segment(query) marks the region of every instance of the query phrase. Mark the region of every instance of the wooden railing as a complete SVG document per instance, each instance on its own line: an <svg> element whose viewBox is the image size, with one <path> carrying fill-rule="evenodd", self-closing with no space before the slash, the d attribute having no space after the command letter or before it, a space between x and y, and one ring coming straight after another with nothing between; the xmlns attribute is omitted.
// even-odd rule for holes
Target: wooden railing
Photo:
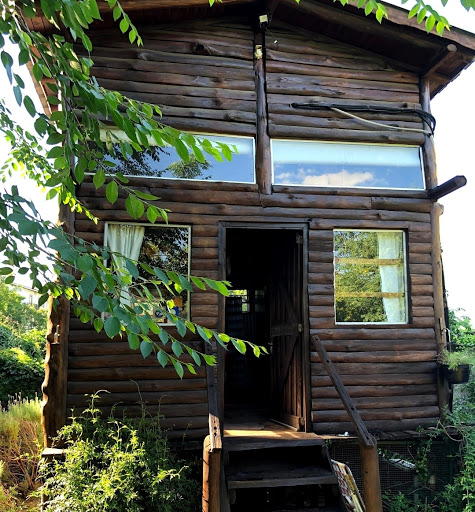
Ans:
<svg viewBox="0 0 475 512"><path fill-rule="evenodd" d="M366 512L382 512L382 502L380 482L377 442L375 438L369 433L364 423L326 351L321 341L317 335L313 335L311 338L313 346L319 355L322 363L330 378L355 428L359 441L362 470L363 489Z"/></svg>
<svg viewBox="0 0 475 512"><path fill-rule="evenodd" d="M209 412L209 435L205 438L203 450L203 484L202 507L202 512L220 512L221 467L222 445L222 437L214 372L214 368L208 365L206 369L207 375L207 381Z"/></svg>

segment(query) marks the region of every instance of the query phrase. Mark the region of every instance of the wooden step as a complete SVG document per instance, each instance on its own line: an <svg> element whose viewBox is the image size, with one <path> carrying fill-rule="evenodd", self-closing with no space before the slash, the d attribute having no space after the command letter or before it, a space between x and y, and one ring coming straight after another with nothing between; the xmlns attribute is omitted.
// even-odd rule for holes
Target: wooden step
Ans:
<svg viewBox="0 0 475 512"><path fill-rule="evenodd" d="M224 437L223 449L230 452L279 448L293 448L300 447L321 446L325 446L325 440L315 435L309 434L304 434L300 436L296 435L292 437L281 438L274 436L242 436Z"/></svg>
<svg viewBox="0 0 475 512"><path fill-rule="evenodd" d="M337 477L329 470L322 467L311 465L303 465L293 464L283 461L272 461L271 465L267 460L261 461L248 461L242 462L237 466L230 465L225 470L228 485L228 489L237 489L267 487L287 487L319 484L324 485L337 483Z"/></svg>

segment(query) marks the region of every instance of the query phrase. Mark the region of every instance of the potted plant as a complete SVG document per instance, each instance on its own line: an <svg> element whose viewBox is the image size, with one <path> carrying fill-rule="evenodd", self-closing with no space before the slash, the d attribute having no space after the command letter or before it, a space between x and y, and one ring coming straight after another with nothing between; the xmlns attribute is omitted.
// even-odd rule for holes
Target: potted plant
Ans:
<svg viewBox="0 0 475 512"><path fill-rule="evenodd" d="M464 350L450 350L445 349L441 353L439 357L440 366L445 377L450 384L459 384L468 382L470 375L470 370L472 365L475 364L475 352L466 349Z"/></svg>

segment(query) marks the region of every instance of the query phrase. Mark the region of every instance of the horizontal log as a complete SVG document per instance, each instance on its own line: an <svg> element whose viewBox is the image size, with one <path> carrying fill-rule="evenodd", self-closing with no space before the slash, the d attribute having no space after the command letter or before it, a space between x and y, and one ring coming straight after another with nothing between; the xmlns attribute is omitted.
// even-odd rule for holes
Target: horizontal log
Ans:
<svg viewBox="0 0 475 512"><path fill-rule="evenodd" d="M111 79L101 78L98 81L100 85L106 88L114 90L118 89L131 92L149 93L171 95L176 90L176 86L165 84L160 84L131 81L124 82L119 79L115 80ZM229 89L217 89L213 87L206 87L180 86L180 95L195 97L222 98L250 101L255 101L255 91L245 91Z"/></svg>
<svg viewBox="0 0 475 512"><path fill-rule="evenodd" d="M333 295L310 295L308 301L309 299L309 305L312 306L332 306L334 303L334 299Z"/></svg>
<svg viewBox="0 0 475 512"><path fill-rule="evenodd" d="M431 204L429 200L420 200L405 198L372 197L371 198L371 204L373 209L382 210L390 210L407 211L425 213L430 213L431 208Z"/></svg>
<svg viewBox="0 0 475 512"><path fill-rule="evenodd" d="M217 307L219 301L219 297L217 292L203 292L194 292L191 297L191 301L192 305L211 305Z"/></svg>
<svg viewBox="0 0 475 512"><path fill-rule="evenodd" d="M308 187L299 186L298 190L300 194L320 194L336 196L366 196L377 197L398 198L427 199L427 190L421 190L384 189L370 188L364 189L353 187L344 188L318 187ZM273 191L276 193L292 193L295 189L295 187L286 185L273 185ZM424 241L431 241L429 240L421 240Z"/></svg>
<svg viewBox="0 0 475 512"><path fill-rule="evenodd" d="M361 339L353 340L326 340L322 341L327 352L365 352L388 351L435 351L435 339L420 339L415 338L406 340L397 340L393 339L389 340L383 338L374 340Z"/></svg>
<svg viewBox="0 0 475 512"><path fill-rule="evenodd" d="M364 421L370 432L390 432L411 431L415 431L421 428L427 428L431 426L435 426L439 420L439 415L429 418L406 419L390 420ZM353 433L353 425L349 422L333 422L321 421L313 423L313 430L315 433L328 434L342 434L346 432Z"/></svg>
<svg viewBox="0 0 475 512"><path fill-rule="evenodd" d="M111 359L115 356L123 355L132 356L142 355L135 350L130 349L129 344L126 342L119 341L109 342L92 341L89 337L84 337L83 342L75 343L72 339L68 345L69 354L71 357L90 356L113 356ZM202 344L198 341L196 342L189 342L185 344L199 351L202 347ZM163 350L168 353L172 353L171 342L164 346L159 342L158 342Z"/></svg>
<svg viewBox="0 0 475 512"><path fill-rule="evenodd" d="M217 73L215 77L196 75L184 75L176 73L164 73L161 71L141 71L133 69L121 69L100 67L96 64L91 71L94 76L100 81L106 79L120 81L120 80L129 81L145 84L150 83L166 85L172 85L176 87L195 87L200 88L202 87L254 92L255 88L254 80L250 80L220 77Z"/></svg>
<svg viewBox="0 0 475 512"><path fill-rule="evenodd" d="M191 245L192 243L192 251L198 248L203 248L218 251L218 238L215 236L192 236Z"/></svg>
<svg viewBox="0 0 475 512"><path fill-rule="evenodd" d="M406 373L382 374L375 372L371 372L371 385L376 386L391 386L432 385L435 390L436 378L435 370L433 373L419 374ZM345 386L368 386L369 374L340 375ZM316 394L320 388L332 389L332 384L328 375L312 375L311 380L312 388L317 388ZM362 367L362 372L365 370Z"/></svg>
<svg viewBox="0 0 475 512"><path fill-rule="evenodd" d="M266 53L267 61L287 62L300 64L321 66L337 68L352 69L368 71L384 71L386 67L383 63L378 63L374 61L365 61L356 59L353 57L345 58L339 57L333 58L322 55L299 53L291 53L281 52L277 50L267 49Z"/></svg>
<svg viewBox="0 0 475 512"><path fill-rule="evenodd" d="M413 307L412 309L412 313L414 317L424 317L428 318L430 317L434 317L434 308L432 307Z"/></svg>
<svg viewBox="0 0 475 512"><path fill-rule="evenodd" d="M201 326L206 327L210 329L216 330L218 327L218 322L216 317L203 317L193 316L192 318L193 322Z"/></svg>
<svg viewBox="0 0 475 512"><path fill-rule="evenodd" d="M177 374L174 368L170 366L163 367L158 366L140 367L132 367L126 366L120 367L98 368L79 368L81 369L68 368L68 382L87 382L101 380L127 381L128 380L151 380L159 382L165 380L177 378ZM205 378L205 367L195 367L196 375L191 374L186 369L182 379Z"/></svg>
<svg viewBox="0 0 475 512"><path fill-rule="evenodd" d="M362 386L345 386L352 399L359 397L373 398L376 397L396 397L414 395L420 395L424 396L431 395L436 395L436 390L435 386L431 384L413 385L375 385L370 384ZM329 387L313 387L311 395L313 399L318 399L319 403L323 399L334 399L338 398L338 394L335 388Z"/></svg>
<svg viewBox="0 0 475 512"><path fill-rule="evenodd" d="M409 246L409 250L411 254L415 254L419 253L426 254L431 254L432 250L432 244L427 242L423 243L411 242Z"/></svg>
<svg viewBox="0 0 475 512"><path fill-rule="evenodd" d="M434 302L433 297L429 295L425 296L416 296L411 298L412 306L415 307L419 307L433 306Z"/></svg>
<svg viewBox="0 0 475 512"><path fill-rule="evenodd" d="M243 110L224 110L220 108L219 109L187 107L181 107L169 106L161 104L162 121L167 124L174 124L174 118L191 118L214 120L253 124L256 124L256 115L252 112L247 112Z"/></svg>
<svg viewBox="0 0 475 512"><path fill-rule="evenodd" d="M156 415L164 416L166 419L171 420L182 417L191 424L194 416L206 416L208 418L208 404L178 404L174 405L168 404L166 405L148 405L146 408L147 415L153 416ZM117 418L123 415L130 417L139 417L142 415L143 409L141 405L116 405L114 408L114 413ZM108 415L110 412L110 406L101 406L99 401L95 404L99 411L103 411ZM79 407L74 409L76 414L77 414L84 410L83 408ZM68 405L68 409L70 409L69 404Z"/></svg>
<svg viewBox="0 0 475 512"><path fill-rule="evenodd" d="M218 306L216 305L193 305L193 302L191 308L191 313L193 317L213 317L217 318L218 316Z"/></svg>
<svg viewBox="0 0 475 512"><path fill-rule="evenodd" d="M206 389L206 378L198 378L180 379L177 375L174 379L154 380L143 380L115 381L99 380L83 382L71 381L68 382L68 394L80 394L91 393L91 390L95 391L100 390L106 390L112 393L133 393L134 391L145 392L162 392L177 391L200 390Z"/></svg>
<svg viewBox="0 0 475 512"><path fill-rule="evenodd" d="M432 373L436 373L437 364L435 360L431 362L406 362L384 363L365 362L345 363L335 363L335 367L341 377L348 375L357 375L364 374L371 376L378 374L403 373L404 372L417 374ZM325 370L321 363L311 363L311 369L312 375L316 376L325 375Z"/></svg>
<svg viewBox="0 0 475 512"><path fill-rule="evenodd" d="M103 241L104 237L103 233L97 233L85 231L86 232L79 231L75 231L75 236L79 239L81 239L88 243L95 243L99 245L103 245Z"/></svg>
<svg viewBox="0 0 475 512"><path fill-rule="evenodd" d="M309 316L318 318L319 317L323 317L334 316L334 307L332 306L328 307L320 306L314 307L316 306L311 306L313 307L309 307Z"/></svg>
<svg viewBox="0 0 475 512"><path fill-rule="evenodd" d="M217 258L211 259L199 258L195 258L192 252L192 260L191 267L193 273L200 273L201 271L212 270L216 270L218 267L218 262Z"/></svg>
<svg viewBox="0 0 475 512"><path fill-rule="evenodd" d="M432 296L433 292L433 286L431 285L423 285L415 284L411 286L411 294L414 301L414 297L420 295L428 295Z"/></svg>
<svg viewBox="0 0 475 512"><path fill-rule="evenodd" d="M425 232L409 232L408 235L409 244L411 244L415 242L418 243L431 243L432 239L431 237L431 233Z"/></svg>
<svg viewBox="0 0 475 512"><path fill-rule="evenodd" d="M396 408L382 409L359 409L358 411L365 422L380 420L401 420L408 419L431 418L439 417L439 406L427 406L423 407L419 406L417 407ZM324 410L326 411L312 411L311 415L313 423L321 421L328 422L339 422L348 420L348 416L345 410L337 411Z"/></svg>
<svg viewBox="0 0 475 512"><path fill-rule="evenodd" d="M424 253L412 252L412 250L410 250L408 256L408 260L410 264L431 264L432 260L430 251L429 253Z"/></svg>
<svg viewBox="0 0 475 512"><path fill-rule="evenodd" d="M68 365L70 369L104 368L125 367L152 367L159 364L155 357L151 356L145 359L141 354L133 354L123 355L119 354L113 356L109 355L105 356L98 355L90 356L77 356L69 357ZM193 359L189 356L184 354L180 358L180 360L185 363L193 363Z"/></svg>
<svg viewBox="0 0 475 512"><path fill-rule="evenodd" d="M426 275L410 274L410 279L411 285L430 285L434 282L433 281L432 275Z"/></svg>
<svg viewBox="0 0 475 512"><path fill-rule="evenodd" d="M347 220L341 219L337 227L335 222L331 219L320 219L314 218L310 224L311 229L332 229L336 227L343 229L407 229L415 231L422 232L430 230L430 223L426 222L397 221L387 220Z"/></svg>
<svg viewBox="0 0 475 512"><path fill-rule="evenodd" d="M135 405L139 402L149 405L161 404L165 405L184 404L200 404L207 403L207 389L201 390L171 391L137 392L114 392L104 393L100 395L100 405L103 406L119 404L124 405ZM70 407L84 406L90 401L89 397L77 394L67 394L67 402ZM94 393L99 390L90 387L90 393Z"/></svg>
<svg viewBox="0 0 475 512"><path fill-rule="evenodd" d="M322 246L320 246L316 249L309 249L308 257L308 261L312 263L333 263L333 248L330 250L322 250ZM324 248L327 249L327 247Z"/></svg>
<svg viewBox="0 0 475 512"><path fill-rule="evenodd" d="M188 56L188 63L170 62L163 61L158 64L154 61L146 60L138 58L136 53L135 58L122 58L115 56L106 56L94 55L94 62L95 66L109 69L113 68L139 71L154 72L158 71L162 74L167 74L171 73L183 75L196 75L206 77L220 77L229 79L254 80L254 74L251 67L239 68L233 68L221 66L216 66L213 59L208 59L211 61L208 66L200 62L194 62L193 56Z"/></svg>
<svg viewBox="0 0 475 512"><path fill-rule="evenodd" d="M337 80L333 79L336 85L331 85L332 81L314 77L310 79L308 77L282 76L269 74L267 77L267 90L269 94L301 96L317 96L327 98L364 99L371 95L382 101L395 101L399 102L403 101L414 102L418 102L418 96L417 87L410 86L411 91L391 90L383 89L381 85L376 82L372 83L369 81L353 81Z"/></svg>
<svg viewBox="0 0 475 512"><path fill-rule="evenodd" d="M328 141L339 141L344 140L348 142L381 143L408 145L421 145L423 142L423 135L418 133L410 132L399 132L388 130L373 130L369 128L366 130L356 130L344 129L334 130L322 128L304 127L295 127L275 124L269 121L269 136L277 138L297 138Z"/></svg>
<svg viewBox="0 0 475 512"><path fill-rule="evenodd" d="M335 364L347 362L356 363L409 363L435 361L437 356L435 348L433 350L415 351L392 351L356 352L355 351L349 352L337 351L328 352L329 357ZM311 351L311 363L321 363L317 353Z"/></svg>
<svg viewBox="0 0 475 512"><path fill-rule="evenodd" d="M432 275L432 264L424 264L410 263L409 266L409 271L411 274L428 275Z"/></svg>
<svg viewBox="0 0 475 512"><path fill-rule="evenodd" d="M388 409L392 408L396 409L403 408L420 407L437 406L437 395L433 389L432 394L414 395L386 396L373 396L369 395L364 397L352 397L353 404L359 411L363 409L367 410L376 409ZM334 411L345 410L340 399L319 399L312 400L312 411Z"/></svg>
<svg viewBox="0 0 475 512"><path fill-rule="evenodd" d="M308 270L309 274L316 273L331 274L332 276L334 271L334 267L333 263L319 263L309 262L308 265Z"/></svg>
<svg viewBox="0 0 475 512"><path fill-rule="evenodd" d="M268 59L266 62L266 70L268 74L273 73L278 73L287 75L298 74L296 75L320 76L342 78L346 78L361 79L365 80L370 79L390 84L417 84L418 80L417 75L400 71L376 70L347 69L343 67L333 67L314 64L304 64L288 60L283 61Z"/></svg>
<svg viewBox="0 0 475 512"><path fill-rule="evenodd" d="M372 340L384 338L388 340L434 339L434 330L429 328L415 328L407 323L407 325L389 326L383 324L379 325L373 325L369 328L364 327L360 328L355 325L344 326L339 324L338 328L316 331L322 341L329 340L348 340L363 339Z"/></svg>
<svg viewBox="0 0 475 512"><path fill-rule="evenodd" d="M433 315L433 314L429 317L414 317L412 320L412 324L416 327L435 327L436 323L436 321Z"/></svg>

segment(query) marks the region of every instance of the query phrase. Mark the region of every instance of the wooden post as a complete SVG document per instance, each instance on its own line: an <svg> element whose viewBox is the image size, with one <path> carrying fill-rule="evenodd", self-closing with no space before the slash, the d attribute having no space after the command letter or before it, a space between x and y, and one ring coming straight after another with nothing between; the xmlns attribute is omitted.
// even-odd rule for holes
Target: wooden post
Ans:
<svg viewBox="0 0 475 512"><path fill-rule="evenodd" d="M440 216L443 211L443 207L438 203L433 203L431 211L432 249L433 285L434 302L435 330L436 345L438 355L445 348L447 340L445 335L446 331L445 319L442 259L442 254L440 236ZM437 372L437 384L440 414L442 418L450 403L450 392L448 384L441 371Z"/></svg>
<svg viewBox="0 0 475 512"><path fill-rule="evenodd" d="M256 176L260 194L270 195L272 192L272 181L270 139L268 132L267 103L265 85L266 81L265 68L265 36L264 32L260 31L255 34L254 43L254 63L257 101L256 106L257 121L256 132Z"/></svg>
<svg viewBox="0 0 475 512"><path fill-rule="evenodd" d="M381 489L380 485L375 485L375 482L380 482L378 451L376 442L371 446L365 446L360 442L359 444L362 469L362 475L364 500L366 512L382 512L382 502Z"/></svg>
<svg viewBox="0 0 475 512"><path fill-rule="evenodd" d="M435 151L433 137L425 134L424 139L424 143L422 147L424 162L424 167L426 186L427 189L433 189L438 185L437 178L437 169ZM430 103L430 82L428 78L421 78L419 84L420 98L422 110L431 114ZM429 129L429 126L424 121L423 126L425 130Z"/></svg>
<svg viewBox="0 0 475 512"><path fill-rule="evenodd" d="M67 384L69 327L70 313L70 302L62 295L58 300L56 311L52 308L53 303L51 298L49 303L46 352L45 367L45 377L42 387L43 396L42 407L42 417L41 421L44 435L44 447L51 447L53 438L57 435L58 430L66 423L66 406ZM73 234L74 215L68 205L61 205L59 213L59 222L67 233Z"/></svg>
<svg viewBox="0 0 475 512"><path fill-rule="evenodd" d="M202 506L202 512L220 512L220 484L221 462L221 451L219 450L212 451L210 437L209 435L204 439L203 452L203 483Z"/></svg>

